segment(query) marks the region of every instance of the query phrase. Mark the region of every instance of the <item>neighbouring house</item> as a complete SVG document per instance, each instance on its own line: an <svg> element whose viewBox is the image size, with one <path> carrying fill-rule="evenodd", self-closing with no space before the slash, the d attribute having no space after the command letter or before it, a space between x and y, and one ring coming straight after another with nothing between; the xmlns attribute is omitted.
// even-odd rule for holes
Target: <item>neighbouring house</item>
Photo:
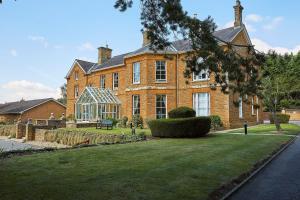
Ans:
<svg viewBox="0 0 300 200"><path fill-rule="evenodd" d="M291 108L287 109L283 109L282 112L284 114L290 115L290 121L300 121L300 108Z"/></svg>
<svg viewBox="0 0 300 200"><path fill-rule="evenodd" d="M53 113L55 118L58 119L66 112L66 107L62 104L52 98L48 98L46 99L29 100L27 101L23 100L16 102L11 102L3 104L0 105L0 122L11 123L12 123L19 120L20 119L24 122L28 122L28 119L32 119L33 121L38 120L48 120L51 115L51 113Z"/></svg>
<svg viewBox="0 0 300 200"><path fill-rule="evenodd" d="M190 42L187 40L174 41L171 46L162 51L154 52L150 49L147 33L144 31L142 47L134 51L122 55L112 56L112 50L108 46L98 48L98 62L94 63L76 59L69 71L66 77L67 81L67 116L74 115L78 122L90 122L111 117L119 118L126 115L130 120L134 114L138 114L142 116L144 120L167 118L168 111L181 106L186 106L194 108L198 116L202 116L219 115L222 119L225 128L230 128L241 127L246 120L251 125L262 122L262 110L256 106L261 104L260 99L255 96L248 97L249 105L241 101L239 106L234 105L234 100L241 98L236 94L223 94L217 85L215 90L212 88L213 76L204 71L199 74L193 74L187 85L184 72L186 65L184 59L188 51L192 50ZM228 28L216 31L213 35L220 40L220 45L225 47L224 42L232 42L236 44L248 45L252 44L245 25L243 24L242 15L243 8L238 0L234 8L235 18L235 22L233 27ZM246 55L248 50L239 48L240 54Z"/></svg>

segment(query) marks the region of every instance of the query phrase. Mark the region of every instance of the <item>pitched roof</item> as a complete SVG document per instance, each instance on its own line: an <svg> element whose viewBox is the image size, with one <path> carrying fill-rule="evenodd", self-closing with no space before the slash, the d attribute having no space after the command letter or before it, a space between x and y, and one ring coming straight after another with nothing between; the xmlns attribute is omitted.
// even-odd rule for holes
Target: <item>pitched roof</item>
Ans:
<svg viewBox="0 0 300 200"><path fill-rule="evenodd" d="M86 73L88 73L91 68L95 65L97 64L95 63L90 62L77 59L76 60L85 72Z"/></svg>
<svg viewBox="0 0 300 200"><path fill-rule="evenodd" d="M21 114L26 111L31 109L37 106L47 102L51 100L55 101L56 102L53 98L47 98L45 99L40 99L25 101L23 100L15 102L11 102L0 105L0 114Z"/></svg>
<svg viewBox="0 0 300 200"><path fill-rule="evenodd" d="M113 57L106 62L100 65L96 63L89 62L81 60L76 60L81 66L86 73L88 73L99 70L124 64L124 58L127 57L139 54L146 53L152 53L153 51L151 50L149 45L145 46L132 52L116 56ZM240 27L232 27L220 30L217 31L213 33L214 36L220 40L220 42L231 42L236 36L239 33L244 29L244 25ZM172 42L171 46L166 48L163 52L175 52L173 53L180 52L188 51L192 50L191 44L189 40L179 40Z"/></svg>

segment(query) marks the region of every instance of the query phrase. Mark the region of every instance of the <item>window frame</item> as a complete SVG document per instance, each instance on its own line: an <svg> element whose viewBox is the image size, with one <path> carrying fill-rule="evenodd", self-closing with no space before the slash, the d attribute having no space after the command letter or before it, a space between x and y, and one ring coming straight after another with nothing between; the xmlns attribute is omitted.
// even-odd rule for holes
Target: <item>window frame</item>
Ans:
<svg viewBox="0 0 300 200"><path fill-rule="evenodd" d="M239 111L239 119L243 119L244 118L243 113L243 100L241 96L239 99L239 109L238 107Z"/></svg>
<svg viewBox="0 0 300 200"><path fill-rule="evenodd" d="M119 73L117 72L115 72L112 74L113 78L113 84L112 82L113 88L112 86L113 90L118 90L119 84ZM114 76L117 75L117 78ZM115 86L116 85L118 86Z"/></svg>
<svg viewBox="0 0 300 200"><path fill-rule="evenodd" d="M256 115L254 107L254 95L251 100L251 112L252 116L255 116Z"/></svg>
<svg viewBox="0 0 300 200"><path fill-rule="evenodd" d="M105 89L106 87L106 76L107 75L103 74L101 75L100 76L100 89ZM104 88L103 86L104 84Z"/></svg>
<svg viewBox="0 0 300 200"><path fill-rule="evenodd" d="M192 76L193 82L198 82L211 80L210 79L209 73L207 68L206 70L201 70L197 76L195 72L193 72ZM195 78L198 77L202 77L202 74L206 73L204 74L206 74L206 78L205 79L199 78Z"/></svg>
<svg viewBox="0 0 300 200"><path fill-rule="evenodd" d="M158 83L167 83L167 62L164 60L158 60L156 61L155 62L155 82ZM157 79L158 71L161 72L162 72L164 71L160 69L160 70L157 69L158 65L159 62L161 67L162 66L161 63L164 63L164 66L165 70L164 68L165 75L165 79ZM161 73L160 76L162 76Z"/></svg>
<svg viewBox="0 0 300 200"><path fill-rule="evenodd" d="M141 108L140 99L140 95L132 95L132 116L136 115L140 115ZM137 104L137 108L135 108L135 97L137 97L138 103ZM135 112L137 109L138 112L137 113Z"/></svg>
<svg viewBox="0 0 300 200"><path fill-rule="evenodd" d="M165 94L158 94L156 95L155 104L155 113L156 119L167 119L168 117L168 110L167 103L168 105L167 95ZM165 105L165 108L163 107L157 107L158 99L159 96L165 96L165 103L164 101ZM164 115L163 113L161 114L158 113L158 109L165 109L165 111ZM161 117L160 118L157 116L161 115L159 116L165 116L165 118Z"/></svg>
<svg viewBox="0 0 300 200"><path fill-rule="evenodd" d="M133 62L132 69L132 83L135 84L140 84L141 82L141 63L139 62L135 62L134 64ZM139 68L138 75L139 73L139 80L138 81L134 79L137 78L134 76L138 73L136 71L135 73L135 67L138 63Z"/></svg>
<svg viewBox="0 0 300 200"><path fill-rule="evenodd" d="M74 78L77 82L79 79L79 73L80 72L76 71L74 73Z"/></svg>
<svg viewBox="0 0 300 200"><path fill-rule="evenodd" d="M211 97L210 93L206 92L196 92L198 93L193 93L193 108L196 112L196 116L198 117L203 116L210 116L211 114ZM200 113L201 109L205 110L204 109L203 105L201 108L199 99L201 94L205 94L207 98L207 104L205 108L207 112L207 114L205 115L200 115L201 111ZM198 99L198 102L195 100Z"/></svg>
<svg viewBox="0 0 300 200"><path fill-rule="evenodd" d="M79 97L79 87L80 86L76 85L74 87L74 97L75 99Z"/></svg>

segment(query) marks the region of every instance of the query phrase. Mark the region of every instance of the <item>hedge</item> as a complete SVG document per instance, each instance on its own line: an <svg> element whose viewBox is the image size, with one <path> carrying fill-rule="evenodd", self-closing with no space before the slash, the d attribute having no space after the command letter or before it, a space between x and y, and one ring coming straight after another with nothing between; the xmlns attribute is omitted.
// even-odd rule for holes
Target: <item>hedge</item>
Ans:
<svg viewBox="0 0 300 200"><path fill-rule="evenodd" d="M169 138L191 138L202 137L208 134L210 130L211 126L211 119L208 117L195 117L193 118L169 119L167 119L153 120L148 122L148 125L151 130L152 136L156 137Z"/></svg>
<svg viewBox="0 0 300 200"><path fill-rule="evenodd" d="M279 123L289 123L290 117L290 115L282 114L277 113L276 115L278 120L279 120ZM274 122L273 115L271 114L269 115L270 121L271 122L269 123L274 124Z"/></svg>
<svg viewBox="0 0 300 200"><path fill-rule="evenodd" d="M210 115L211 122L211 126L212 130L216 130L220 129L223 125L222 120L221 122L221 117L217 115L212 115L211 117Z"/></svg>
<svg viewBox="0 0 300 200"><path fill-rule="evenodd" d="M169 118L175 119L176 118L191 118L196 116L196 112L192 108L186 107L181 107L174 109L169 112L168 113Z"/></svg>

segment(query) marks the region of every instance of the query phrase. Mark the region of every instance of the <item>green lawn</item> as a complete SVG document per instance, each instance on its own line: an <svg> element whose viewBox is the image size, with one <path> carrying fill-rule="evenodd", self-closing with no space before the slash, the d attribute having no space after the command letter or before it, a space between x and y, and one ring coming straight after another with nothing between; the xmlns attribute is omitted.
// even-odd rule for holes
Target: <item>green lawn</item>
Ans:
<svg viewBox="0 0 300 200"><path fill-rule="evenodd" d="M250 170L255 163L269 155L281 145L291 139L291 137L281 136L253 136L218 134L204 138L194 139L160 139L143 142L120 145L111 145L31 155L0 160L0 199L11 200L38 199L49 200L62 199L66 200L81 199L113 200L156 199L173 200L190 199L206 199L208 195L222 184L231 180L246 171Z"/></svg>
<svg viewBox="0 0 300 200"><path fill-rule="evenodd" d="M257 134L264 133L273 134L277 134L276 128L274 124L264 124L256 126L253 127L249 127L248 132L250 134ZM293 124L281 124L281 126L283 130L282 134L297 135L300 133L300 126ZM244 129L240 129L238 130L234 130L227 133L244 133Z"/></svg>
<svg viewBox="0 0 300 200"><path fill-rule="evenodd" d="M125 134L130 135L132 134L132 130L129 128L113 128L112 130L108 130L104 128L105 129L97 129L94 127L91 127L87 128L63 128L66 130L70 130L86 132L92 133L107 134L114 134L116 135L121 134ZM151 133L150 129L143 129L137 128L136 130L136 134L143 133L149 136L151 135Z"/></svg>

